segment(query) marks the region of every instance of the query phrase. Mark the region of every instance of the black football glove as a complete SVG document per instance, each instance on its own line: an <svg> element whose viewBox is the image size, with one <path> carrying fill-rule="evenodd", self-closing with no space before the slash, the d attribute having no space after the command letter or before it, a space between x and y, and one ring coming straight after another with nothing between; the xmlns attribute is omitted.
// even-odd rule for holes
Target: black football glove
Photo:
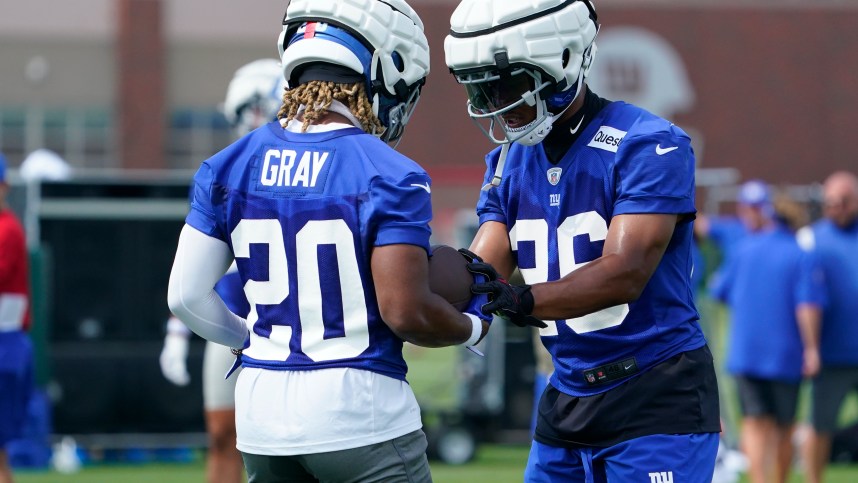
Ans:
<svg viewBox="0 0 858 483"><path fill-rule="evenodd" d="M490 300L488 295L474 292L473 287L488 280L487 277L480 273L472 272L474 282L471 287L472 296L467 307L462 312L476 316L485 321L491 324L493 315L489 312L485 312L481 309L488 304ZM483 263L482 259L477 255L465 248L462 248L457 251L469 262L468 266L474 263Z"/></svg>
<svg viewBox="0 0 858 483"><path fill-rule="evenodd" d="M457 250L469 263L477 262L481 263L483 262L482 258L465 248L461 248Z"/></svg>
<svg viewBox="0 0 858 483"><path fill-rule="evenodd" d="M512 285L502 278L491 265L481 262L474 262L467 265L468 271L485 276L489 281L482 283L476 283L471 287L471 291L477 294L487 294L490 302L481 306L481 311L487 315L493 313L510 321L519 327L532 326L542 328L548 327L543 321L530 315L533 309L534 303L530 285Z"/></svg>

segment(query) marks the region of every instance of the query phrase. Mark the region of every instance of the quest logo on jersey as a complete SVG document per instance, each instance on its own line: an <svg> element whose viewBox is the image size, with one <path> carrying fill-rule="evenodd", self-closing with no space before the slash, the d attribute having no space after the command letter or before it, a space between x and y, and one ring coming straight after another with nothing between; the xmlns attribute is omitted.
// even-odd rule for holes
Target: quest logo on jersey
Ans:
<svg viewBox="0 0 858 483"><path fill-rule="evenodd" d="M608 126L600 126L595 136L588 144L588 146L616 153L619 145L622 141L627 132Z"/></svg>
<svg viewBox="0 0 858 483"><path fill-rule="evenodd" d="M319 150L298 151L289 149L268 149L264 155L259 181L261 185L259 189L276 188L280 191L284 188L296 188L302 191L310 190L314 191L318 184L319 188L323 187L329 168L328 160L332 152Z"/></svg>

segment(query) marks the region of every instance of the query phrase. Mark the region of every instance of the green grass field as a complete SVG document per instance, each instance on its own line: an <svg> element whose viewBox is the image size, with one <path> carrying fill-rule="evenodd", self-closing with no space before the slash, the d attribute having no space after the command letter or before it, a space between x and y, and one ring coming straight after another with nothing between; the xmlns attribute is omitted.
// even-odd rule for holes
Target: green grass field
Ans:
<svg viewBox="0 0 858 483"><path fill-rule="evenodd" d="M204 468L202 458L198 458L194 462L186 464L105 465L89 466L74 474L62 474L54 472L16 472L16 483L199 483L204 481ZM524 445L506 446L502 445L484 445L479 448L476 458L470 463L459 466L451 466L436 462L431 463L434 481L438 483L508 483L520 482L527 457L528 447ZM830 467L826 476L826 483L853 483L858 481L858 466L835 465ZM790 483L798 483L804 480L800 473L796 473L790 478Z"/></svg>

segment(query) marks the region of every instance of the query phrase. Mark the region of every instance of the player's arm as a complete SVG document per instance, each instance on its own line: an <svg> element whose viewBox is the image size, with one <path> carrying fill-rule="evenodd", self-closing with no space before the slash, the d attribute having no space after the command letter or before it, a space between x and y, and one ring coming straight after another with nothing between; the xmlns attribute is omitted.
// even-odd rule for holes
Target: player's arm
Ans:
<svg viewBox="0 0 858 483"><path fill-rule="evenodd" d="M602 256L556 281L532 285L534 304L532 315L541 319L552 320L578 317L613 306L635 301L639 297L659 263L670 241L679 216L674 214L628 214L616 216L612 219L603 250Z"/></svg>
<svg viewBox="0 0 858 483"><path fill-rule="evenodd" d="M417 345L428 347L441 347L465 343L471 339L475 328L472 318L459 311L429 288L429 263L426 251L419 246L404 244L394 244L374 247L371 259L371 268L379 307L382 318L393 331L402 339ZM488 323L481 320L480 331L480 339L488 330Z"/></svg>
<svg viewBox="0 0 858 483"><path fill-rule="evenodd" d="M224 274L232 261L232 254L227 244L221 240L209 236L186 224L180 235L176 255L170 276L168 291L168 304L171 312L193 331L205 339L234 348L242 348L249 335L245 320L231 312L214 290L214 286Z"/></svg>
<svg viewBox="0 0 858 483"><path fill-rule="evenodd" d="M515 265L506 225L502 223L493 221L487 221L480 226L470 246L470 251L481 257L485 263L492 265L501 277L508 279L512 275Z"/></svg>

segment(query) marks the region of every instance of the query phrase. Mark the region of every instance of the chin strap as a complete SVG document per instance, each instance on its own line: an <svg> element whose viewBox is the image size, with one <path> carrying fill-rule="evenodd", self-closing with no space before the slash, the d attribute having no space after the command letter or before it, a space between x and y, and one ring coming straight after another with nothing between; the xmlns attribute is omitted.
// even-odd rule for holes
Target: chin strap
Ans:
<svg viewBox="0 0 858 483"><path fill-rule="evenodd" d="M481 191L487 191L498 186L499 186L503 173L508 152L511 143L507 142L502 145L497 166L491 182L484 185L481 189Z"/></svg>

